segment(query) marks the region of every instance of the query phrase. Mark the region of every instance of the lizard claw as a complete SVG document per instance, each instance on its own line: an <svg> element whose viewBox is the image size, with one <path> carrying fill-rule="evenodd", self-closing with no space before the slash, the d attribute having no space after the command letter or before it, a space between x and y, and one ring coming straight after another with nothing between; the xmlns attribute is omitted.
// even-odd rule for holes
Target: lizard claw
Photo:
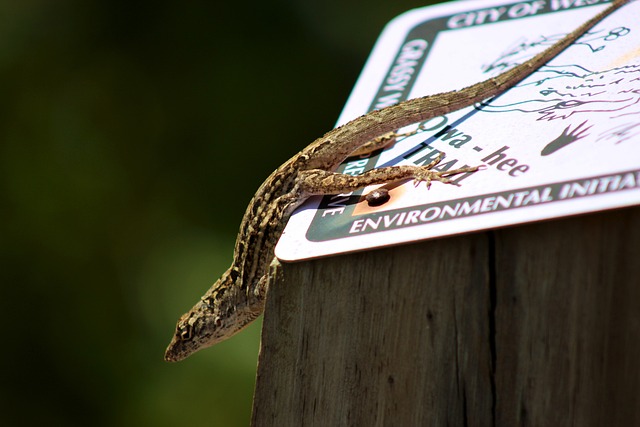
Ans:
<svg viewBox="0 0 640 427"><path fill-rule="evenodd" d="M458 186L460 185L447 177L465 173L475 172L486 167L483 165L471 167L467 166L460 168L451 170L437 171L431 169L441 162L445 155L446 154L442 152L438 154L437 158L427 165L419 168L415 171L413 176L414 184L417 188L424 181L428 190L430 188L432 181L438 181L447 184L452 184Z"/></svg>

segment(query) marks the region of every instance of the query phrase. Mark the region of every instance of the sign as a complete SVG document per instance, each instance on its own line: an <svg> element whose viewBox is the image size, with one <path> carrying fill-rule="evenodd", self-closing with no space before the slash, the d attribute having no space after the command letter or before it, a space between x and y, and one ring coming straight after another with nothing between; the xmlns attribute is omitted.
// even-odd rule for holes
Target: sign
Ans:
<svg viewBox="0 0 640 427"><path fill-rule="evenodd" d="M421 127L420 133L399 139L393 146L368 156L348 159L337 171L355 175L374 168L395 165L427 165L441 153L446 153L436 171L484 164L484 170L455 177L456 186L434 182L429 191L424 184L416 186L410 181L387 186L390 200L372 208L363 197L375 188L371 186L353 193L311 198L293 214L275 251L279 260L294 261L603 210L640 204L640 19L640 2L631 2L603 21L567 50L512 89L489 101L400 130L406 133ZM476 1L455 2L413 10L394 19L383 31L338 121L339 125L367 112L416 97L459 89L495 76L537 54L607 6L607 2L586 3L559 0L522 2Z"/></svg>

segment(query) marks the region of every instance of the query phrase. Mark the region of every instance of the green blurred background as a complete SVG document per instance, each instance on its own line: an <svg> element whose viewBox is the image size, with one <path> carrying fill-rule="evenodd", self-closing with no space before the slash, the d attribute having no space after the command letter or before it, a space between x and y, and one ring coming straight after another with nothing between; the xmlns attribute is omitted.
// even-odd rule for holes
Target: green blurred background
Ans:
<svg viewBox="0 0 640 427"><path fill-rule="evenodd" d="M98 1L4 0L0 2L0 113L1 311L4 336L1 349L0 416L1 426L245 426L249 423L259 343L260 322L233 339L176 364L164 363L162 356L178 317L194 303L231 261L235 234L248 199L266 176L283 161L332 127L382 27L395 15L433 2L405 0L360 2L352 0L309 1L181 2L104 0Z"/></svg>

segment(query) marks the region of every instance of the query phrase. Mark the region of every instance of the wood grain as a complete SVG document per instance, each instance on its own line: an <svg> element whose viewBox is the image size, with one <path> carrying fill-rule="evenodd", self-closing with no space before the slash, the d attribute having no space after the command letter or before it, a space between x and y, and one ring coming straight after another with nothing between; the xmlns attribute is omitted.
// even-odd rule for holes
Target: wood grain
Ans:
<svg viewBox="0 0 640 427"><path fill-rule="evenodd" d="M497 294L496 317L497 347L496 382L499 392L496 415L499 425L640 426L640 207L531 225L496 232L496 262Z"/></svg>
<svg viewBox="0 0 640 427"><path fill-rule="evenodd" d="M252 426L393 426L542 425L619 426L640 425L640 207L541 223L283 266L267 297Z"/></svg>
<svg viewBox="0 0 640 427"><path fill-rule="evenodd" d="M473 407L475 412L490 415L491 401L482 395L490 388L490 362L488 310L489 300L486 236L476 235L463 238L433 241L429 243L368 252L285 266L281 279L270 291L267 303L253 425L387 425L391 420L398 425L417 425L429 420L442 424L460 424L465 416L465 408ZM448 396L447 405L440 405L443 394Z"/></svg>

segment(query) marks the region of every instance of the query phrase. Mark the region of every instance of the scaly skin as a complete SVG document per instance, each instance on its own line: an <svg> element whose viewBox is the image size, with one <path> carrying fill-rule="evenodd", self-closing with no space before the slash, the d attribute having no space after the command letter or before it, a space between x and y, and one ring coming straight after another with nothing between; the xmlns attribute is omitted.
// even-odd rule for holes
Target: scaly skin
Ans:
<svg viewBox="0 0 640 427"><path fill-rule="evenodd" d="M408 125L452 112L496 96L520 82L556 56L608 15L630 1L615 0L610 6L538 55L498 76L460 90L413 99L382 109L373 111L327 133L294 156L272 173L260 187L250 202L243 218L236 243L233 263L230 267L193 308L179 319L174 336L166 351L165 361L178 361L203 348L209 347L234 335L258 317L263 311L269 276L269 266L274 258L274 248L293 210L313 194L335 194L374 184L410 179L421 181L435 180L450 184L447 176L474 171L477 167L438 172L430 170L437 162L427 166L401 166L375 169L357 177L339 174L331 172L353 152L368 143L376 147L376 141L386 141L390 132Z"/></svg>

